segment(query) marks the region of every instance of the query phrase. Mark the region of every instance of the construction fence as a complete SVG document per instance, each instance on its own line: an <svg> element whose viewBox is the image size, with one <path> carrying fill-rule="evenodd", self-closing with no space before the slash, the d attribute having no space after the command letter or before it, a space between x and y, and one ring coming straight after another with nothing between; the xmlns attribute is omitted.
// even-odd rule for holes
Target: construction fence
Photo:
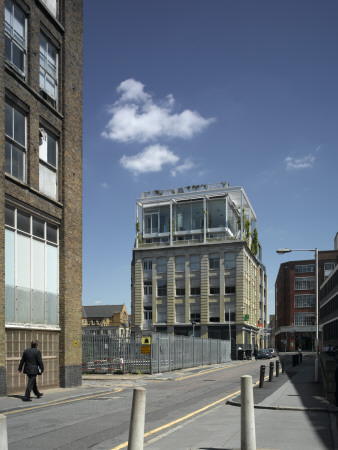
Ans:
<svg viewBox="0 0 338 450"><path fill-rule="evenodd" d="M83 373L137 373L152 374L204 365L216 364L230 361L230 342L225 340L205 339L194 337L168 335L159 333L153 333L148 336L138 334L122 337L113 337L102 335L82 335L82 357Z"/></svg>

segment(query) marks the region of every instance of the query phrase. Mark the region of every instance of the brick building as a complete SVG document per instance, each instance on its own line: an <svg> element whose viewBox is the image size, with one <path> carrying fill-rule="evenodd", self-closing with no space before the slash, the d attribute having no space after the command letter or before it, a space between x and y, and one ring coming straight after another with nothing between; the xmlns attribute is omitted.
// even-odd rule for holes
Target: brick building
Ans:
<svg viewBox="0 0 338 450"><path fill-rule="evenodd" d="M280 266L275 285L275 302L276 326L275 337L277 349L281 351L294 351L298 348L311 351L315 349L316 317L315 290L315 259L310 260L305 260L289 261L282 264ZM338 250L318 251L318 277L319 287L329 275L338 262ZM321 349L321 334L322 328L321 323L319 320L319 349Z"/></svg>
<svg viewBox="0 0 338 450"><path fill-rule="evenodd" d="M91 335L126 336L129 332L129 322L127 310L125 304L121 304L119 305L91 305L82 307L82 328L83 334Z"/></svg>
<svg viewBox="0 0 338 450"><path fill-rule="evenodd" d="M263 335L259 334L260 327L267 328L267 277L261 259L261 251L256 232L256 218L255 213L242 187L231 187L226 183L210 184L143 193L136 206L136 236L132 267L132 329L150 330L179 335L193 335L206 338L228 339L231 334L233 356L239 348L251 351L255 346L264 347Z"/></svg>
<svg viewBox="0 0 338 450"><path fill-rule="evenodd" d="M58 386L67 387L81 384L81 358L82 220L82 0L0 0L1 23L0 60L0 133L3 150L0 154L0 235L0 270L3 275L0 282L0 393L4 394L24 389L25 378L17 372L18 363L23 351L33 338L38 339L45 363L45 371L40 382L43 388Z"/></svg>

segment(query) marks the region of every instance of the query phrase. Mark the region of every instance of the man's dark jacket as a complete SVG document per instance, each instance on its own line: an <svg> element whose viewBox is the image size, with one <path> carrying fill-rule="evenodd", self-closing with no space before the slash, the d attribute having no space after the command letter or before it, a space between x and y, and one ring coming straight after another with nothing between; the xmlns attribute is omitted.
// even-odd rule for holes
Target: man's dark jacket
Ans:
<svg viewBox="0 0 338 450"><path fill-rule="evenodd" d="M41 373L44 371L44 366L43 364L40 350L36 348L29 348L25 350L23 354L19 365L18 370L21 371L23 366L24 366L24 368L23 372L28 375L38 375L40 367Z"/></svg>

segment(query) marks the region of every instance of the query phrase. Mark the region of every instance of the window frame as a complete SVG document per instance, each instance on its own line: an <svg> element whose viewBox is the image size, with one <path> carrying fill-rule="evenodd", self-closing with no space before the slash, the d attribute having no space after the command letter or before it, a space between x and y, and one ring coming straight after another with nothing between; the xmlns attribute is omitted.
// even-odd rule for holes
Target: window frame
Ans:
<svg viewBox="0 0 338 450"><path fill-rule="evenodd" d="M26 183L27 161L27 112L10 99L6 98L5 103L5 122L7 122L7 117L6 106L11 107L11 121L12 135L6 134L6 126L5 129L5 173L25 183ZM24 122L24 144L16 140L14 135L15 131L15 111L23 116ZM22 179L13 174L13 146L22 153ZM10 147L10 173L6 169L7 164L6 145L7 142Z"/></svg>
<svg viewBox="0 0 338 450"><path fill-rule="evenodd" d="M52 132L47 128L41 126L39 129L39 191L48 196L54 199L58 198L58 166L59 144L59 140L57 135ZM43 190L41 184L41 176L40 167L44 168L55 175L55 186L53 181L53 187L55 187L55 192L51 195L47 191L47 189ZM55 144L55 166L48 161L49 152L48 148L49 144L49 140L54 140ZM40 144L40 140L44 141L44 134L46 137L46 159L42 158L43 144Z"/></svg>
<svg viewBox="0 0 338 450"><path fill-rule="evenodd" d="M209 256L209 270L219 270L220 266L220 257L219 253L210 253Z"/></svg>
<svg viewBox="0 0 338 450"><path fill-rule="evenodd" d="M47 100L51 103L53 107L57 108L58 104L59 82L59 47L49 36L44 30L40 30L39 49L39 84L40 94ZM49 46L55 51L55 64L54 77L51 73L46 66L48 66L48 62ZM46 86L46 79L49 77L54 83L54 91L55 95L52 95ZM45 66L43 66L41 62L42 60L42 42L41 44L42 37L45 41L46 45L44 60L45 58ZM41 74L44 81L43 86L41 83ZM43 74L40 73L43 72Z"/></svg>
<svg viewBox="0 0 338 450"><path fill-rule="evenodd" d="M6 41L5 44L5 62L9 64L15 70L20 73L24 77L26 77L27 65L27 14L17 3L12 0L5 0L5 18L4 22L5 24L4 28L5 34L5 42L7 37L10 42L11 46L11 59L6 58ZM13 19L15 16L15 9L21 12L24 20L23 45L15 38ZM13 61L13 44L17 46L22 52L23 56L23 70L16 65ZM11 22L8 27L12 29L12 33L7 29L6 14L6 3L10 3L12 11L10 12Z"/></svg>

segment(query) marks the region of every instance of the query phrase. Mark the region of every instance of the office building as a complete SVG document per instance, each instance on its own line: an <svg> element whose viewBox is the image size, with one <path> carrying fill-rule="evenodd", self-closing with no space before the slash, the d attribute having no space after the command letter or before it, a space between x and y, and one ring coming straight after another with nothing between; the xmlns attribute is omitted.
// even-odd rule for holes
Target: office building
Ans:
<svg viewBox="0 0 338 450"><path fill-rule="evenodd" d="M258 330L267 326L267 276L261 260L262 252L258 240L256 215L243 188L230 186L226 183L200 185L143 193L136 203L136 233L132 265L132 330L145 332L154 331L178 335L192 335L204 338L232 339L233 355L240 349L252 351L254 347L264 345L263 337Z"/></svg>
<svg viewBox="0 0 338 450"><path fill-rule="evenodd" d="M0 282L0 389L2 395L23 390L26 383L24 375L18 373L17 369L23 350L30 345L31 339L38 339L46 370L39 381L40 389L81 385L81 357L82 221L82 0L0 0L2 22L0 90L1 94L0 135L2 140L0 190L0 270L4 275Z"/></svg>

